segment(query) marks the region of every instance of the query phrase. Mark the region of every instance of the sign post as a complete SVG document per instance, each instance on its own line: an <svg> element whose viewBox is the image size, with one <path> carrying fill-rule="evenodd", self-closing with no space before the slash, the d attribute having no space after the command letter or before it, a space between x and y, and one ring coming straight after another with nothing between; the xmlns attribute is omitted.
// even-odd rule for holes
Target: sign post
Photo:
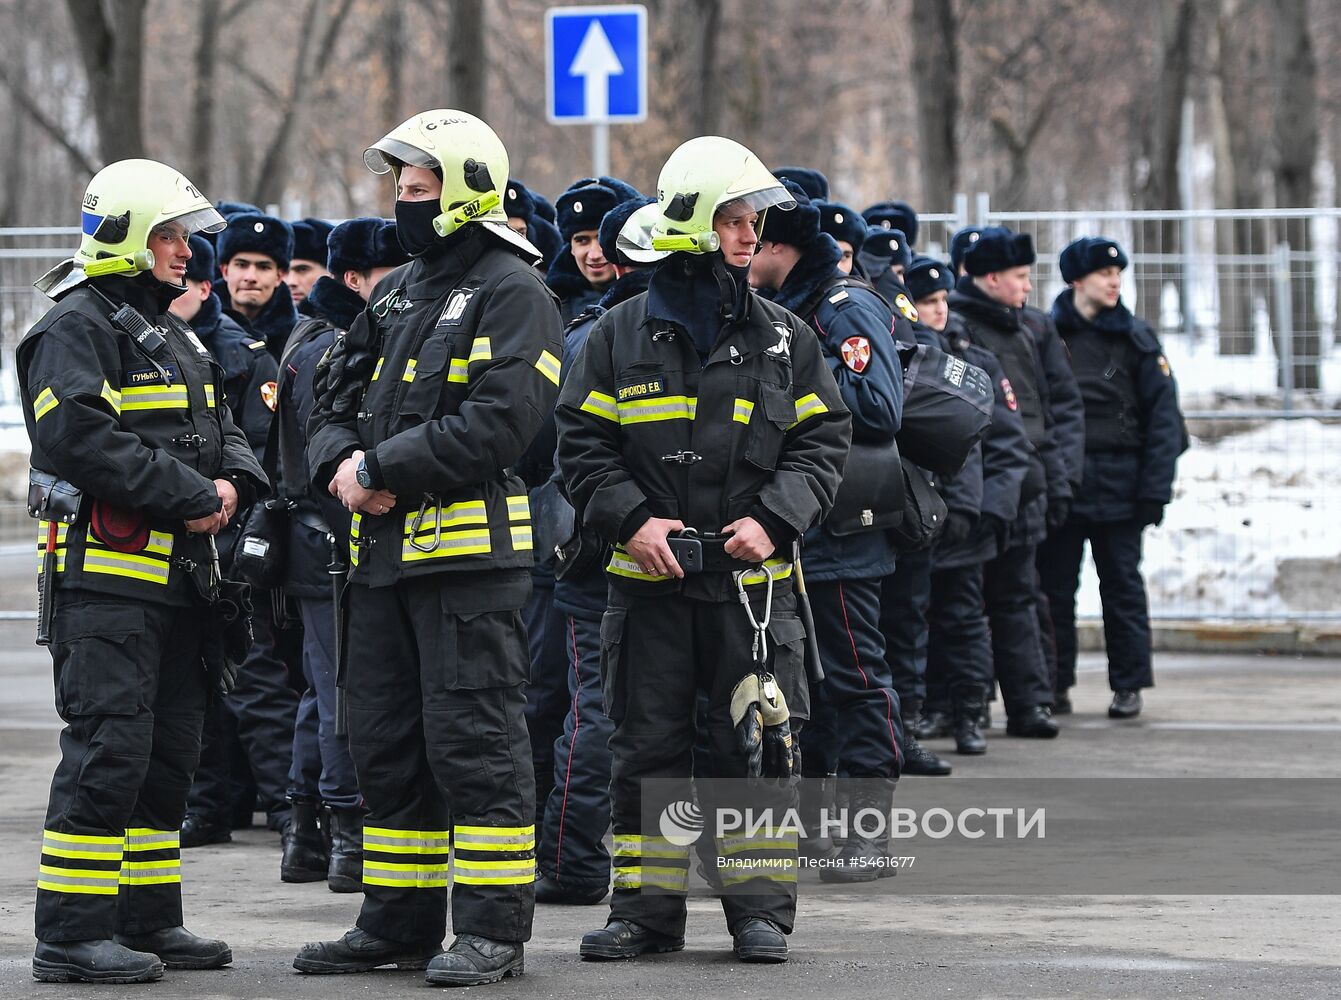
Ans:
<svg viewBox="0 0 1341 1000"><path fill-rule="evenodd" d="M609 124L645 121L647 105L647 16L642 5L615 5L549 8L546 13L547 118L554 124L591 124L594 176L609 175Z"/></svg>

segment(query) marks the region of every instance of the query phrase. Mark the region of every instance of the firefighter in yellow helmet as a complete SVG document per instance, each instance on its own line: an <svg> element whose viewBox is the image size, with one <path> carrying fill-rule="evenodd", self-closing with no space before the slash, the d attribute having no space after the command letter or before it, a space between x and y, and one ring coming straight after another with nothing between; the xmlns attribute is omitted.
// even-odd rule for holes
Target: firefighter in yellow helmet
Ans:
<svg viewBox="0 0 1341 1000"><path fill-rule="evenodd" d="M330 490L353 512L347 611L348 743L369 812L364 825L363 905L355 927L339 939L304 946L293 965L307 973L357 972L384 965L427 970L429 983L471 986L521 974L534 909L534 776L524 714L529 659L521 610L529 594L533 544L526 486L512 471L556 400L561 354L558 310L533 265L540 253L507 225L500 189L510 174L507 152L488 124L458 110L433 110L416 115L374 144L364 156L370 168L395 179L397 236L413 260L380 281L367 308L318 368L308 457L315 488ZM448 908L449 846L453 945L440 955Z"/></svg>
<svg viewBox="0 0 1341 1000"><path fill-rule="evenodd" d="M690 843L658 820L688 806L694 772L705 837L720 836L713 853L728 862L717 874L735 954L745 962L783 962L795 914L797 835L784 826L737 832L717 822L748 803L782 818L795 803L794 727L808 715L808 687L802 652L805 632L797 613L792 554L795 540L831 508L848 448L851 421L816 339L800 318L751 292L747 275L758 241L761 213L795 207L785 188L747 148L725 137L700 137L678 147L660 171L657 202L634 213L620 233L619 249L631 259L655 265L647 290L601 315L562 391L557 414L560 468L580 521L613 547L606 566L611 602L601 626L603 687L611 721L614 887L609 923L583 937L580 952L586 960L613 959L683 948ZM707 693L708 768L692 766L699 692Z"/></svg>
<svg viewBox="0 0 1341 1000"><path fill-rule="evenodd" d="M61 736L62 758L52 781L38 877L34 976L43 981L138 982L161 978L163 967L216 968L232 961L227 944L194 936L183 928L179 836L211 679L226 686L229 668L223 653L214 537L266 484L258 463L224 403L222 372L185 322L168 313L168 304L185 290L190 234L222 228L224 222L206 198L175 170L155 161L126 159L95 174L84 194L80 250L37 282L57 302L24 338L17 350L18 381L33 452L29 510L38 520L43 582L38 641L49 645L55 669L56 706L66 725Z"/></svg>

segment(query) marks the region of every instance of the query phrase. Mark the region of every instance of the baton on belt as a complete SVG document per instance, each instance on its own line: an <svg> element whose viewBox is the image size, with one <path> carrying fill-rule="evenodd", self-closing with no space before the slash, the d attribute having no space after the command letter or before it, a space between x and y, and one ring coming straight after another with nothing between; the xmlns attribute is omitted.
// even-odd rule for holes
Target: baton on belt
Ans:
<svg viewBox="0 0 1341 1000"><path fill-rule="evenodd" d="M38 590L38 617L36 645L49 646L51 639L51 627L55 601L55 588L57 565L57 553L58 521L53 517L48 523L48 532L44 550Z"/></svg>
<svg viewBox="0 0 1341 1000"><path fill-rule="evenodd" d="M797 610L806 632L805 656L808 680L813 684L818 684L825 678L817 641L815 623L805 584L800 555L800 545L799 540L793 543L793 560L794 590L797 596Z"/></svg>

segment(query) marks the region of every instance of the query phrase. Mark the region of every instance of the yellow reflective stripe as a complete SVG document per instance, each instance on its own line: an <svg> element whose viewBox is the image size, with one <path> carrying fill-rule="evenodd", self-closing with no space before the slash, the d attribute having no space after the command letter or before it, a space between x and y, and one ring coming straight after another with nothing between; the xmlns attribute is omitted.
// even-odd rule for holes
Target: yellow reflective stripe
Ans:
<svg viewBox="0 0 1341 1000"><path fill-rule="evenodd" d="M213 384L206 384L204 387L207 407L212 408L216 406L216 392Z"/></svg>
<svg viewBox="0 0 1341 1000"><path fill-rule="evenodd" d="M171 556L174 545L174 539L170 533L158 531L150 531L149 539L142 552L166 558ZM90 527L86 535L86 543L90 549L114 552L98 539ZM134 555L129 552L124 555Z"/></svg>
<svg viewBox="0 0 1341 1000"><path fill-rule="evenodd" d="M489 530L485 529L443 532L434 551L424 552L411 546L408 538L404 540L402 550L402 561L421 561L427 559L452 557L491 553L491 540ZM432 536L425 540L421 534L420 539L425 542L431 540Z"/></svg>
<svg viewBox="0 0 1341 1000"><path fill-rule="evenodd" d="M121 409L123 413L129 411L163 409L184 409L189 407L188 389L185 385L173 386L152 385L127 387L121 390L122 402Z"/></svg>
<svg viewBox="0 0 1341 1000"><path fill-rule="evenodd" d="M512 525L510 529L511 540L512 546L515 551L524 551L533 549L533 538L531 526L520 526Z"/></svg>
<svg viewBox="0 0 1341 1000"><path fill-rule="evenodd" d="M365 870L371 869L386 874L446 874L449 870L449 862L411 863L399 863L374 860L365 862L364 866Z"/></svg>
<svg viewBox="0 0 1341 1000"><path fill-rule="evenodd" d="M793 427L811 417L828 412L828 408L814 392L795 401L796 413L795 421L791 426Z"/></svg>
<svg viewBox="0 0 1341 1000"><path fill-rule="evenodd" d="M491 343L489 337L476 337L472 343L468 359L468 364L480 361L491 360L492 356L491 351Z"/></svg>
<svg viewBox="0 0 1341 1000"><path fill-rule="evenodd" d="M543 351L535 363L537 370L557 387L560 381L560 361L547 351Z"/></svg>
<svg viewBox="0 0 1341 1000"><path fill-rule="evenodd" d="M97 836L72 835L43 830L42 853L63 858L94 860L120 860L124 849L124 844L121 838Z"/></svg>
<svg viewBox="0 0 1341 1000"><path fill-rule="evenodd" d="M450 360L447 381L454 383L466 383L469 381L468 370L468 360L461 358L454 358Z"/></svg>
<svg viewBox="0 0 1341 1000"><path fill-rule="evenodd" d="M421 831L371 827L364 827L364 845L366 849L387 853L447 854L451 844L451 831Z"/></svg>
<svg viewBox="0 0 1341 1000"><path fill-rule="evenodd" d="M783 859L769 858L759 860L759 864L752 864L732 874L720 874L723 885L737 885L756 879L787 883L795 883L798 877L795 859Z"/></svg>
<svg viewBox="0 0 1341 1000"><path fill-rule="evenodd" d="M614 397L603 393L592 390L579 409L616 423L620 422L619 411Z"/></svg>
<svg viewBox="0 0 1341 1000"><path fill-rule="evenodd" d="M44 551L46 545L50 521L44 519L38 521L37 541L39 550ZM69 525L63 522L57 522L57 545L64 544L67 540Z"/></svg>
<svg viewBox="0 0 1341 1000"><path fill-rule="evenodd" d="M405 369L402 375L402 381L409 383L414 381L416 373L417 359L410 358L407 362Z"/></svg>
<svg viewBox="0 0 1341 1000"><path fill-rule="evenodd" d="M126 831L125 841L126 849L130 851L148 851L180 848L180 830L169 831L146 828L131 828Z"/></svg>
<svg viewBox="0 0 1341 1000"><path fill-rule="evenodd" d="M403 888L445 888L448 883L448 863L406 864L370 860L365 857L363 865L363 883L374 885Z"/></svg>
<svg viewBox="0 0 1341 1000"><path fill-rule="evenodd" d="M772 835L761 833L752 835L740 834L716 838L718 849L722 854L734 854L751 850L781 850L796 849L799 844L799 833L795 827L778 831Z"/></svg>
<svg viewBox="0 0 1341 1000"><path fill-rule="evenodd" d="M471 826L456 827L454 831L454 842L457 850L488 851L511 851L516 852L532 850L536 844L534 825L524 827L493 827Z"/></svg>
<svg viewBox="0 0 1341 1000"><path fill-rule="evenodd" d="M615 834L613 843L614 853L618 856L633 856L672 859L679 858L688 859L690 847L674 845L664 837L633 834Z"/></svg>
<svg viewBox="0 0 1341 1000"><path fill-rule="evenodd" d="M113 895L117 894L120 881L120 872L84 869L67 869L54 866L40 865L37 883L38 888L56 892Z"/></svg>
<svg viewBox="0 0 1341 1000"><path fill-rule="evenodd" d="M85 551L82 569L86 572L136 579L151 583L166 585L169 579L170 566L167 561L152 557L129 553L122 553L109 550L94 550L90 549Z"/></svg>
<svg viewBox="0 0 1341 1000"><path fill-rule="evenodd" d="M121 411L121 393L119 390L112 388L108 382L104 380L100 394L101 398L109 404L115 413L119 415Z"/></svg>
<svg viewBox="0 0 1341 1000"><path fill-rule="evenodd" d="M638 563L621 548L617 546L613 551L609 562L606 568L608 573L631 579L650 582L658 582L672 579L668 575L650 574L643 572Z"/></svg>
<svg viewBox="0 0 1341 1000"><path fill-rule="evenodd" d="M359 548L358 544L361 522L363 514L357 511L353 513L351 522L350 541L350 563L351 569L357 567L359 563Z"/></svg>
<svg viewBox="0 0 1341 1000"><path fill-rule="evenodd" d="M636 866L614 867L613 888L618 889L637 889L649 887L682 892L688 889L688 868Z"/></svg>
<svg viewBox="0 0 1341 1000"><path fill-rule="evenodd" d="M42 390L34 400L33 407L36 420L40 420L59 405L59 401L49 386Z"/></svg>
<svg viewBox="0 0 1341 1000"><path fill-rule="evenodd" d="M379 357L375 365L370 381L376 381L379 377L385 361L385 357Z"/></svg>
<svg viewBox="0 0 1341 1000"><path fill-rule="evenodd" d="M456 856L453 861L453 880L459 884L486 885L510 885L529 884L535 880L535 862L533 858L479 861Z"/></svg>
<svg viewBox="0 0 1341 1000"><path fill-rule="evenodd" d="M768 559L763 565L773 571L772 579L776 582L790 578L794 567L790 561L781 559ZM760 570L747 572L743 578L744 585L750 585L766 583L769 578L761 568Z"/></svg>
<svg viewBox="0 0 1341 1000"><path fill-rule="evenodd" d="M634 424L682 419L691 421L695 419L697 398L680 395L659 397L651 400L643 399L636 402L617 402L618 419L621 424Z"/></svg>
<svg viewBox="0 0 1341 1000"><path fill-rule="evenodd" d="M733 421L745 424L749 424L755 405L754 401L737 397L734 402L733 417Z"/></svg>
<svg viewBox="0 0 1341 1000"><path fill-rule="evenodd" d="M469 525L488 525L486 502L480 499L453 503L445 508L437 507L429 507L425 509L422 518L415 534L422 541L428 540L420 537L426 535L432 536L439 522L444 528ZM414 511L405 515L403 533L407 539L411 535L418 512Z"/></svg>

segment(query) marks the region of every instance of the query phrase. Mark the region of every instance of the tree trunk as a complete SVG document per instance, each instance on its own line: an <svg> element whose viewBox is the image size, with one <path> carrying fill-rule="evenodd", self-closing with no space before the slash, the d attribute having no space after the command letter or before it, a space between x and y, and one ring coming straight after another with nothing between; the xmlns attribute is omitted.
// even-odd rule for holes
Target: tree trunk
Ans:
<svg viewBox="0 0 1341 1000"><path fill-rule="evenodd" d="M700 61L698 67L699 85L695 121L695 134L702 135L717 134L722 95L717 84L717 55L722 11L721 0L697 0L697 19L702 32L699 48Z"/></svg>
<svg viewBox="0 0 1341 1000"><path fill-rule="evenodd" d="M1146 146L1141 155L1144 169L1139 171L1136 192L1137 208L1149 210L1169 210L1179 207L1179 164L1183 107L1188 90L1195 21L1194 0L1160 0L1158 7L1159 46L1153 104L1145 109L1149 117L1141 131ZM1170 281L1182 288L1181 266L1159 263L1138 262L1134 265L1138 314L1158 330L1161 317L1161 294L1164 283ZM1136 252L1166 254L1179 253L1179 225L1175 222L1152 220L1139 224ZM1190 302L1181 303L1184 310L1191 308Z"/></svg>
<svg viewBox="0 0 1341 1000"><path fill-rule="evenodd" d="M194 60L194 94L191 127L189 176L198 188L208 194L213 190L213 157L212 140L215 130L215 96L217 85L217 55L219 46L218 31L220 23L220 0L198 0L199 10L198 28L199 34Z"/></svg>
<svg viewBox="0 0 1341 1000"><path fill-rule="evenodd" d="M949 0L912 0L911 27L914 38L912 68L917 112L923 212L947 212L951 210L959 181L958 119L959 105L958 24L953 2Z"/></svg>
<svg viewBox="0 0 1341 1000"><path fill-rule="evenodd" d="M1309 25L1307 0L1280 0L1274 6L1276 29L1273 47L1274 140L1276 157L1275 180L1276 203L1279 208L1309 209L1313 205L1314 193L1312 174L1318 151L1317 72ZM1290 305L1292 315L1294 386L1300 389L1320 389L1321 347L1321 323L1315 300L1316 282L1312 260L1301 260L1291 264ZM1307 214L1280 222L1276 238L1290 245L1292 253L1308 253L1312 248Z"/></svg>
<svg viewBox="0 0 1341 1000"><path fill-rule="evenodd" d="M404 5L394 2L384 13L380 33L381 62L386 74L386 88L383 96L382 119L388 129L403 120L401 107L403 100L403 56L405 41L405 30Z"/></svg>
<svg viewBox="0 0 1341 1000"><path fill-rule="evenodd" d="M488 63L485 23L486 19L485 0L456 0L452 5L451 39L449 50L449 81L452 106L485 119Z"/></svg>
<svg viewBox="0 0 1341 1000"><path fill-rule="evenodd" d="M102 157L105 162L145 156L143 104L143 36L145 0L67 0L67 6L88 82L88 99L91 104Z"/></svg>

